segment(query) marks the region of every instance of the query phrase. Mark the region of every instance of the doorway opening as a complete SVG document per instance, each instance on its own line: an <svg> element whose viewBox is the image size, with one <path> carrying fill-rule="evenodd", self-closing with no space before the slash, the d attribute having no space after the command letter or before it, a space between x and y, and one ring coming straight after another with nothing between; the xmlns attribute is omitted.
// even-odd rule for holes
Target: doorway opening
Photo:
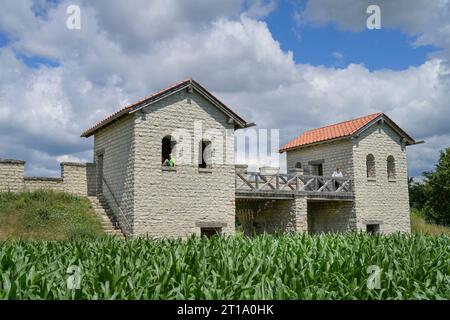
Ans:
<svg viewBox="0 0 450 320"><path fill-rule="evenodd" d="M374 234L379 233L380 229L380 225L378 224L367 224L366 227L366 232L370 234Z"/></svg>
<svg viewBox="0 0 450 320"><path fill-rule="evenodd" d="M321 163L319 164L313 164L312 167L312 171L313 173L311 174L319 176L323 176L323 164Z"/></svg>

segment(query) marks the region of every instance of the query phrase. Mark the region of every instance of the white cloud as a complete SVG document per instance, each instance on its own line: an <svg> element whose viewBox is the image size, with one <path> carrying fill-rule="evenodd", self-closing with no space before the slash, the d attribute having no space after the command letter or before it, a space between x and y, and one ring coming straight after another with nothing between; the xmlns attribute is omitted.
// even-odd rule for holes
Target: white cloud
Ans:
<svg viewBox="0 0 450 320"><path fill-rule="evenodd" d="M246 6L246 15L252 18L263 18L267 16L273 11L276 9L279 0L255 0L253 1L247 1L244 3Z"/></svg>
<svg viewBox="0 0 450 320"><path fill-rule="evenodd" d="M56 158L57 161L62 163L63 162L76 162L80 163L87 162L90 160L88 159L79 157L72 155L63 155L61 156L56 157Z"/></svg>
<svg viewBox="0 0 450 320"><path fill-rule="evenodd" d="M411 171L415 173L430 169L437 156L437 150L449 144L450 131L448 127L450 92L449 68L439 59L432 59L420 66L401 71L384 70L372 72L362 65L349 64L346 68L338 69L295 64L292 53L283 51L265 23L256 19L270 13L276 6L276 1L152 1L74 1L82 7L82 30L70 31L65 26L67 0L51 7L41 3L47 12L45 18L35 16L31 10L32 2L6 0L0 13L0 32L5 32L15 40L8 47L0 48L0 111L1 157L14 157L28 160L27 172L59 174L58 159L92 159L91 142L79 138L81 131L120 107L182 79L192 76L220 97L236 111L262 127L280 128L282 144L306 129L378 111L384 111L415 137L431 141L431 143L411 149ZM441 21L442 34L445 34L446 21L440 20L434 5L428 11L421 7L425 2L420 2L417 6L431 17L419 22L422 27L408 27L409 18L390 18L412 33L420 34L422 41L441 43L441 38L432 39L433 32L425 30L425 22L434 19ZM14 51L57 59L61 65L56 68L30 69L15 57ZM320 7L325 1L311 1L307 11L314 22L322 23L333 18L331 9ZM345 28L356 30L357 23L339 9L334 18ZM360 10L350 7L347 11Z"/></svg>
<svg viewBox="0 0 450 320"><path fill-rule="evenodd" d="M332 56L338 60L343 60L345 57L342 53L338 52L332 52Z"/></svg>
<svg viewBox="0 0 450 320"><path fill-rule="evenodd" d="M340 29L354 31L363 31L366 27L366 21L369 16L366 11L369 5L375 4L379 6L381 10L381 18L382 28L398 28L407 34L413 36L417 36L416 45L433 45L445 51L437 54L440 57L447 57L450 52L450 0L438 0L434 1L424 0L375 0L342 0L338 1L330 0L315 0L307 2L306 10L302 14L305 23L322 24L326 24L332 22L336 24Z"/></svg>

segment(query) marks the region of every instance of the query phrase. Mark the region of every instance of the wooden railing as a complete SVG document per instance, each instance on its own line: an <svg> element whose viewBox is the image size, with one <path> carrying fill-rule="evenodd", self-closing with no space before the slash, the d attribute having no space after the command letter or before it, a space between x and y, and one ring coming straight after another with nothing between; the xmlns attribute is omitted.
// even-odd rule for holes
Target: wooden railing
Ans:
<svg viewBox="0 0 450 320"><path fill-rule="evenodd" d="M352 180L348 178L344 178L297 174L263 174L259 172L236 172L236 192L273 194L290 193L290 194L301 193L316 195L349 196L353 196L352 187Z"/></svg>

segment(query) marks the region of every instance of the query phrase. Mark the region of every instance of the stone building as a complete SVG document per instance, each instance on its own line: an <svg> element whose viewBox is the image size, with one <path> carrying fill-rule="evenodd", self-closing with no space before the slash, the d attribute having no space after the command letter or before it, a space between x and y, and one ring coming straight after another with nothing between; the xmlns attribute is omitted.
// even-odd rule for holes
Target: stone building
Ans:
<svg viewBox="0 0 450 320"><path fill-rule="evenodd" d="M410 232L410 221L406 151L406 146L417 144L414 140L382 112L308 131L291 141L281 148L280 152L286 152L287 166L290 170L291 177L301 176L294 181L302 185L298 189L304 192L293 192L293 199L262 201L258 214L254 215L253 222L256 229L273 230L277 228L307 231L311 233L359 230L388 233L397 231ZM331 177L338 167L342 171L343 178ZM314 188L304 188L308 182L314 183ZM346 182L348 189L344 192L342 187ZM246 202L244 193L242 202ZM243 209L249 209L244 204ZM349 198L343 195L350 194Z"/></svg>
<svg viewBox="0 0 450 320"><path fill-rule="evenodd" d="M94 136L94 154L97 167L97 193L105 198L117 218L122 229L129 234L146 234L152 236L187 236L191 234L218 232L233 234L235 229L235 183L234 158L234 130L247 127L247 123L194 80L189 79L162 91L123 109L83 133L83 137ZM161 165L170 154L175 161L174 168ZM214 157L206 166L204 158L210 145L209 154Z"/></svg>
<svg viewBox="0 0 450 320"><path fill-rule="evenodd" d="M410 231L407 179L406 146L417 143L383 113L379 113L306 132L282 147L279 152L286 152L288 172L249 172L245 165L235 165L234 131L254 125L249 124L194 80L188 79L122 109L84 132L81 137L94 137L94 162L86 164L62 163L61 178L48 178L24 177L24 161L0 160L0 192L16 192L40 189L52 189L87 196L113 226L128 236L145 235L161 237L185 237L191 234L234 234L236 220L247 234L265 232L329 232L359 230L374 232ZM341 168L344 177L332 177L337 166ZM175 161L175 166L166 166L169 158Z"/></svg>

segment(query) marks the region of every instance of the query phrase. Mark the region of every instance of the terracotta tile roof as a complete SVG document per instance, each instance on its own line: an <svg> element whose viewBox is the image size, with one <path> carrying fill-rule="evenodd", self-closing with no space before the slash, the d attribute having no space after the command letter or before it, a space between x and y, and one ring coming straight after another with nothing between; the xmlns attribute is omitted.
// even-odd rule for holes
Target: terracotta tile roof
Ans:
<svg viewBox="0 0 450 320"><path fill-rule="evenodd" d="M144 98L134 103L123 108L109 116L103 120L98 122L90 128L86 130L82 133L81 137L88 137L95 133L98 130L106 126L113 121L129 113L143 103L150 102L154 101L159 98L165 94L183 87L190 84L202 91L206 94L211 98L225 110L234 118L241 123L243 127L248 123L244 120L228 107L197 82L191 78L189 78L173 85L158 92Z"/></svg>
<svg viewBox="0 0 450 320"><path fill-rule="evenodd" d="M340 138L349 137L357 132L366 125L384 113L376 113L369 115L365 116L355 119L315 129L310 130L305 132L296 138L292 140L285 145L279 151L282 152L300 147L306 146L312 144L326 141Z"/></svg>

